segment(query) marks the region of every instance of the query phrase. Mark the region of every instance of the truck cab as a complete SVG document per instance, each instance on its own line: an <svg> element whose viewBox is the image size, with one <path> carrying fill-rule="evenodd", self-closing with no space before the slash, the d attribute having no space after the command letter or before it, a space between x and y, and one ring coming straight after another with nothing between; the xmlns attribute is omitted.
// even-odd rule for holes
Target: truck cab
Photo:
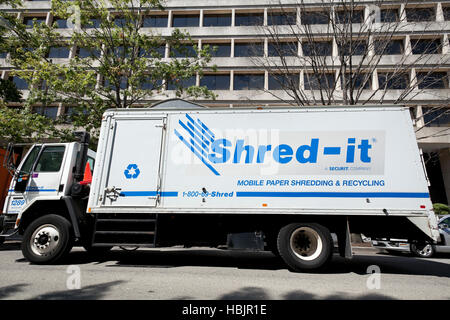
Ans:
<svg viewBox="0 0 450 320"><path fill-rule="evenodd" d="M15 170L13 178L9 187L3 210L4 214L3 223L0 234L0 238L4 240L18 232L22 233L29 223L40 215L51 213L56 213L66 215L70 218L70 214L67 209L67 199L79 198L82 203L83 194L89 194L79 183L83 177L85 167L88 162L90 168L94 168L95 152L89 149L81 142L72 142L70 143L50 143L36 144L31 147L19 165Z"/></svg>

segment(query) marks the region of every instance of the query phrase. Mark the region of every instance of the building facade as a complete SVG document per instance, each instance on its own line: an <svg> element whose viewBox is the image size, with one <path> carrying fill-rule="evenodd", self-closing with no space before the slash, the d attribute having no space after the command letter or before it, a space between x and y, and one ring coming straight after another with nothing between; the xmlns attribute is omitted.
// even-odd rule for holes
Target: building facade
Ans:
<svg viewBox="0 0 450 320"><path fill-rule="evenodd" d="M271 39L263 27L277 25L285 27L283 36L290 44L294 43L299 56L306 56L308 51L300 36L290 36L288 25L306 24L313 15L326 7L328 0L304 1L299 5L297 1L252 0L242 1L195 0L189 2L178 0L167 0L163 11L155 11L142 19L144 32L155 32L167 37L175 27L186 30L198 47L208 45L216 47L211 64L217 65L217 71L206 72L202 79L198 76L186 81L186 85L197 85L206 86L218 96L215 100L195 100L199 103L212 107L224 107L235 108L251 106L272 107L295 104L295 100L274 81L270 69L257 62L272 55ZM368 97L382 86L387 86L382 102L388 104L397 101L402 92L402 85L386 83L385 77L407 58L410 62L404 86L414 86L413 92L404 103L409 106L414 120L418 142L424 153L433 202L448 203L450 196L450 1L364 1L360 0L353 8L360 13L353 16L361 21L351 21L355 24L363 23L375 8L380 12L378 23L397 21L404 24L404 28L396 30L390 39L391 43L371 73L362 94ZM63 33L70 37L67 21L53 16L50 11L51 5L49 1L26 1L23 9L4 6L0 9L9 11L26 24L32 25L33 18L50 25L56 22ZM325 22L316 19L309 23L314 24L317 41L321 42L329 59L338 58L339 48L335 35L329 33ZM298 60L292 58L291 66L301 89L316 90L308 81L308 75L313 72L311 66L298 64ZM82 56L84 52L79 48L61 48L48 54L55 63L63 63L77 55ZM49 117L54 118L71 112L71 106L55 105L44 108L36 106L36 111ZM12 67L8 62L8 55L0 53L1 78L9 78ZM173 96L171 84L166 84L164 95L153 97L144 103L148 104ZM11 77L25 97L28 85L18 77ZM422 75L439 80L430 82L414 83ZM160 49L165 59L170 59L171 48L167 46ZM344 103L339 97L341 92L338 84L335 92L337 104ZM329 74L332 81L339 76L331 67ZM102 84L104 80L99 77L97 83ZM368 37L368 42L377 40ZM335 11L333 20L339 15Z"/></svg>

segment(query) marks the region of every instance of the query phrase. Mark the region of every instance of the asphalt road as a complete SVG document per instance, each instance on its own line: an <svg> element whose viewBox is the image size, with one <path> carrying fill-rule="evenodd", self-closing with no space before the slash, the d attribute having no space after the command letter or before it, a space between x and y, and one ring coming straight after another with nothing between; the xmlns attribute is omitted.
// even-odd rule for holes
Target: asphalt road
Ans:
<svg viewBox="0 0 450 320"><path fill-rule="evenodd" d="M115 248L109 253L101 257L91 257L82 248L74 248L65 262L58 265L37 266L29 264L23 257L18 243L6 243L0 246L0 299L42 299L46 300L59 299L173 299L234 300L303 299L421 299L444 300L450 299L450 256L442 256L430 259L420 259L409 256L381 254L371 248L364 249L354 248L354 257L349 262L335 255L328 269L321 272L294 273L287 270L284 264L270 253L233 251L200 248L142 249L132 252Z"/></svg>

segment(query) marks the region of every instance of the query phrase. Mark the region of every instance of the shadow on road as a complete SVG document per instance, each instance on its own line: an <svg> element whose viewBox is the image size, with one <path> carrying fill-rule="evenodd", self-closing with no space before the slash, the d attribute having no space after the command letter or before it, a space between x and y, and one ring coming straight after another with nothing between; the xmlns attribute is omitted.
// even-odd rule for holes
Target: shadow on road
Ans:
<svg viewBox="0 0 450 320"><path fill-rule="evenodd" d="M342 292L338 292L325 296L320 296L300 290L296 290L287 293L282 296L282 300L347 300L351 299L364 300L392 300L396 298L380 294L373 293L361 295L350 295L347 293ZM253 287L245 287L235 291L225 294L218 298L220 300L270 300L271 298L267 292L263 288Z"/></svg>
<svg viewBox="0 0 450 320"><path fill-rule="evenodd" d="M24 291L24 287L28 286L28 284L14 284L16 285L12 285L3 287L0 288L0 299L4 299L10 296L14 295L19 292Z"/></svg>
<svg viewBox="0 0 450 320"><path fill-rule="evenodd" d="M57 291L44 294L31 298L31 300L93 300L100 299L104 298L110 289L114 286L120 285L126 281L113 281L110 282L94 285L84 287L80 289Z"/></svg>
<svg viewBox="0 0 450 320"><path fill-rule="evenodd" d="M133 252L123 251L118 249L96 257L81 251L71 253L65 263L70 264L75 264L95 262L101 263L108 261L116 263L107 267L135 267L158 268L170 268L188 266L227 267L232 267L242 269L258 269L273 270L286 269L284 263L269 252L257 252L229 251L213 249L209 250L182 249L176 250L138 250Z"/></svg>
<svg viewBox="0 0 450 320"><path fill-rule="evenodd" d="M60 264L67 265L75 264L79 265L91 263L98 264L107 263L105 267L130 267L153 268L199 267L215 267L266 270L286 270L287 268L283 261L269 252L255 252L209 249L201 249L147 250L143 249L131 252L121 250L117 248L107 253L95 256L81 250L72 251ZM375 254L362 253L354 255L351 260L347 260L337 255L334 256L330 264L324 270L307 271L303 273L335 274L344 273L355 273L361 275L367 275L369 266L378 266L383 274L424 275L443 277L450 277L450 271L449 264L429 259L422 259L405 256L387 256ZM20 258L17 262L28 262Z"/></svg>
<svg viewBox="0 0 450 320"><path fill-rule="evenodd" d="M6 242L0 245L0 251L8 251L17 250L21 250L21 243L19 242Z"/></svg>

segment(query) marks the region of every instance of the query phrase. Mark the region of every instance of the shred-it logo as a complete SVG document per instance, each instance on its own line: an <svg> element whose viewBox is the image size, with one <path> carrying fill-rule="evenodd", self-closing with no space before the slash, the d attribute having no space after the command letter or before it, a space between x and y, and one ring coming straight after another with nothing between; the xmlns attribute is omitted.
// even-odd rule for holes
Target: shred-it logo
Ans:
<svg viewBox="0 0 450 320"><path fill-rule="evenodd" d="M256 167L271 163L280 169L293 170L298 174L303 167L311 173L320 174L337 174L339 170L357 171L369 174L382 173L383 169L384 148L384 132L365 132L361 131L353 132L336 132L324 131L312 132L282 131L280 138L284 143L277 139L272 139L267 143L257 139L253 139L242 129L241 134L231 135L230 131L236 131L236 128L231 128L219 134L215 133L201 120L185 113L185 118L178 120L179 128L173 130L177 138L215 175L220 176L219 170L226 170L221 165L245 164L245 168ZM270 133L272 129L265 129L266 133Z"/></svg>
<svg viewBox="0 0 450 320"><path fill-rule="evenodd" d="M202 122L198 118L196 122L190 115L186 114L187 121L185 123L179 119L179 123L185 132L185 136L181 135L176 129L174 131L177 136L199 159L216 175L220 175L218 171L213 167L213 162L208 158L210 157L211 145L215 143L215 134Z"/></svg>

